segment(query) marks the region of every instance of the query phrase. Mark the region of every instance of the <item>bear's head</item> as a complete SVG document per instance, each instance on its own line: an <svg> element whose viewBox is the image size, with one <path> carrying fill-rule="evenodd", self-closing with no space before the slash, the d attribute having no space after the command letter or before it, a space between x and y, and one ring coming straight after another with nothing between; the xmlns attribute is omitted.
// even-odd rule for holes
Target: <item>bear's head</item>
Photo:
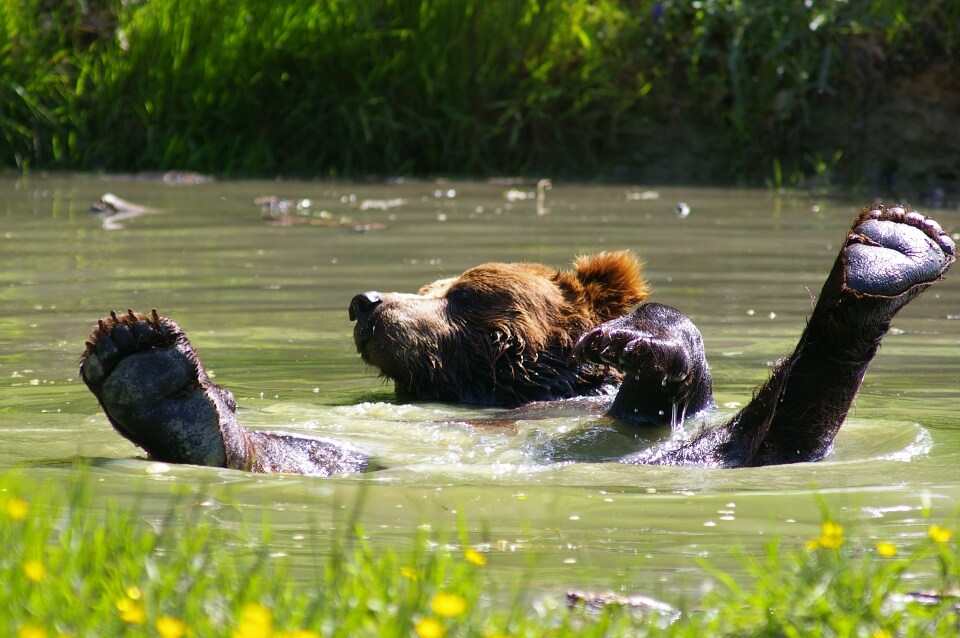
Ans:
<svg viewBox="0 0 960 638"><path fill-rule="evenodd" d="M650 295L639 261L630 252L621 251L576 258L571 271L557 270L535 263L488 263L470 269L458 277L440 280L422 287L417 294L366 292L354 297L349 307L350 319L355 321L354 338L361 359L379 369L381 375L394 381L397 394L405 398L507 406L595 393L616 374L604 367L573 362L569 356L579 336L600 323L621 316Z"/></svg>

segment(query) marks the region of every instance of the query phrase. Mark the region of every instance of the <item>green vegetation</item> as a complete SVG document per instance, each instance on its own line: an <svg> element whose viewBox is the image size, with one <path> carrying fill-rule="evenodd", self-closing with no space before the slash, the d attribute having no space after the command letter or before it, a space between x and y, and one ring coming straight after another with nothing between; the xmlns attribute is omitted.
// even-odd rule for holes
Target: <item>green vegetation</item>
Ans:
<svg viewBox="0 0 960 638"><path fill-rule="evenodd" d="M368 544L360 531L344 531L328 556L297 557L298 568L313 568L313 578L290 578L291 558L273 554L268 523L258 532L226 532L173 498L166 518L149 523L133 511L103 507L80 474L68 489L41 488L20 476L9 475L0 482L0 572L4 585L0 592L0 635L24 638L63 636L231 636L235 638L307 638L321 636L517 637L568 636L860 636L876 638L899 636L954 636L960 615L954 601L920 606L897 598L908 591L907 572L939 575L938 591L953 592L960 577L956 538L950 528L931 524L926 539L917 539L909 550L883 540L847 538L841 524L826 519L820 535L801 549L783 549L772 543L764 557L745 557L751 582L736 582L723 572L711 570L721 585L672 622L614 604L595 611L566 607L557 591L532 602L516 582L499 582L491 569L498 555L484 546L472 546L464 531L457 542L429 543L422 532L414 549L404 554Z"/></svg>
<svg viewBox="0 0 960 638"><path fill-rule="evenodd" d="M0 166L97 170L193 170L229 175L285 173L312 176L521 173L689 181L736 180L786 186L809 180L822 187L832 181L952 187L959 183L956 101L959 97L960 4L947 0L752 2L741 0L566 0L562 1L390 0L343 2L232 0L98 1L0 0Z"/></svg>

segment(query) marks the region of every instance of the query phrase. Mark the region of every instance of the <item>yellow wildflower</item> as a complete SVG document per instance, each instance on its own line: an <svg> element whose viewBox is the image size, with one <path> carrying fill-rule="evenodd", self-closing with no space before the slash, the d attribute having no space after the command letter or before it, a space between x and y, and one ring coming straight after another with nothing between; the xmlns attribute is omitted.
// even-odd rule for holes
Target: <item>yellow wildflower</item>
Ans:
<svg viewBox="0 0 960 638"><path fill-rule="evenodd" d="M823 521L821 528L821 533L818 538L807 543L807 549L837 549L843 544L843 527L836 523L829 521Z"/></svg>
<svg viewBox="0 0 960 638"><path fill-rule="evenodd" d="M161 638L183 638L186 633L186 626L184 622L174 617L163 615L158 618L156 622L156 629Z"/></svg>
<svg viewBox="0 0 960 638"><path fill-rule="evenodd" d="M482 566L486 565L487 561L486 557L483 553L471 548L465 549L465 559L469 562L473 564L478 566Z"/></svg>
<svg viewBox="0 0 960 638"><path fill-rule="evenodd" d="M413 581L417 581L419 578L417 571L413 568L405 566L402 566L400 569L401 576L409 580Z"/></svg>
<svg viewBox="0 0 960 638"><path fill-rule="evenodd" d="M29 512L29 508L28 504L25 500L18 498L11 498L7 503L7 513L9 517L15 520L25 520Z"/></svg>
<svg viewBox="0 0 960 638"><path fill-rule="evenodd" d="M444 627L439 621L432 617L428 617L421 620L415 624L414 628L415 632L419 638L443 638L445 631Z"/></svg>
<svg viewBox="0 0 960 638"><path fill-rule="evenodd" d="M28 624L22 626L18 631L17 638L47 638L47 634L44 628L32 624Z"/></svg>
<svg viewBox="0 0 960 638"><path fill-rule="evenodd" d="M234 634L234 638L270 638L272 632L273 620L271 611L263 605L256 603L246 603L242 609L240 614L237 631Z"/></svg>
<svg viewBox="0 0 960 638"><path fill-rule="evenodd" d="M434 612L440 616L445 617L451 617L458 616L465 612L467 608L467 601L462 597L455 594L441 592L434 595L431 600L431 607Z"/></svg>
<svg viewBox="0 0 960 638"><path fill-rule="evenodd" d="M116 607L122 620L131 624L143 624L146 620L146 611L143 605L136 600L129 597L119 599L116 603Z"/></svg>
<svg viewBox="0 0 960 638"><path fill-rule="evenodd" d="M953 531L948 528L945 528L935 524L929 527L928 533L930 538L937 543L947 543L952 537Z"/></svg>
<svg viewBox="0 0 960 638"><path fill-rule="evenodd" d="M40 560L34 559L28 559L23 563L22 568L25 575L31 581L39 583L43 581L46 575L46 568Z"/></svg>
<svg viewBox="0 0 960 638"><path fill-rule="evenodd" d="M879 541L876 545L877 552L880 556L889 558L895 556L897 553L897 547L892 543L884 541Z"/></svg>
<svg viewBox="0 0 960 638"><path fill-rule="evenodd" d="M273 638L321 638L321 634L308 630L299 629L295 630L277 632L273 634Z"/></svg>
<svg viewBox="0 0 960 638"><path fill-rule="evenodd" d="M142 592L140 588L135 585L131 585L126 588L125 593L128 598L135 601L140 600L142 596Z"/></svg>

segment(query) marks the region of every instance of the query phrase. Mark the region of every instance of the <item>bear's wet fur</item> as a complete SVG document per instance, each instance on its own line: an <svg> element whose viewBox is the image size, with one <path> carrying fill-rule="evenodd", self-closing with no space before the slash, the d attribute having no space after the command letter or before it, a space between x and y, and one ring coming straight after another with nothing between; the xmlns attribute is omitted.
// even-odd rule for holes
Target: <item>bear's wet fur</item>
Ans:
<svg viewBox="0 0 960 638"><path fill-rule="evenodd" d="M616 393L608 410L613 417L637 423L663 423L695 414L713 405L712 383L699 331L680 311L645 301L650 294L639 263L629 252L616 252L578 258L569 272L536 264L485 264L422 288L417 294L367 292L355 296L348 307L360 356L393 382L400 398L514 406L536 401ZM935 221L911 210L868 207L854 220L795 351L786 357L738 415L689 439L671 440L624 459L625 463L741 467L819 460L828 452L895 312L940 278L955 259L954 243ZM367 458L332 443L288 434L250 431L237 423L231 394L210 381L180 327L165 317L132 313L106 316L94 330L81 361L81 375L118 431L157 459L267 472L274 471L324 475L365 470Z"/></svg>

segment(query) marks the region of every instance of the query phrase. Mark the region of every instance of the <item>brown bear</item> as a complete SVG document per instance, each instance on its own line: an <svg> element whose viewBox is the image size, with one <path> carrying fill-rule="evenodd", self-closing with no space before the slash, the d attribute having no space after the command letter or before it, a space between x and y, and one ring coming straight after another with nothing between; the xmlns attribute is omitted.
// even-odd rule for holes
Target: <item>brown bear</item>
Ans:
<svg viewBox="0 0 960 638"><path fill-rule="evenodd" d="M416 294L366 292L355 296L348 307L360 356L393 382L400 399L449 401L512 407L534 402L585 396L614 396L608 407L611 416L638 424L676 422L712 407L712 382L699 331L679 310L646 301L649 291L636 258L623 251L578 258L569 272L535 264L485 264L426 286ZM954 243L933 219L898 207L865 209L854 221L795 351L786 357L743 410L727 422L706 429L692 438L666 442L621 460L627 463L740 467L818 460L828 452L895 312L940 278L955 259ZM115 429L159 460L222 466L240 469L325 475L365 470L367 457L334 443L289 434L248 430L237 423L232 395L209 380L182 330L171 319L131 312L102 319L91 336L81 361L81 377L97 397Z"/></svg>
<svg viewBox="0 0 960 638"><path fill-rule="evenodd" d="M603 361L575 360L577 340L596 326L621 318L650 295L639 261L630 252L612 252L576 258L571 272L529 263L487 263L468 270L458 277L441 280L423 287L417 294L365 292L354 297L349 308L357 350L364 361L378 368L383 376L393 380L398 398L514 407L536 401L605 394L627 384L610 411L618 416L637 421L663 422L675 404L691 414L710 405L712 386L699 331L684 315L669 307L651 303L640 306L630 317L644 335L626 348L635 360L632 365L613 366Z"/></svg>

